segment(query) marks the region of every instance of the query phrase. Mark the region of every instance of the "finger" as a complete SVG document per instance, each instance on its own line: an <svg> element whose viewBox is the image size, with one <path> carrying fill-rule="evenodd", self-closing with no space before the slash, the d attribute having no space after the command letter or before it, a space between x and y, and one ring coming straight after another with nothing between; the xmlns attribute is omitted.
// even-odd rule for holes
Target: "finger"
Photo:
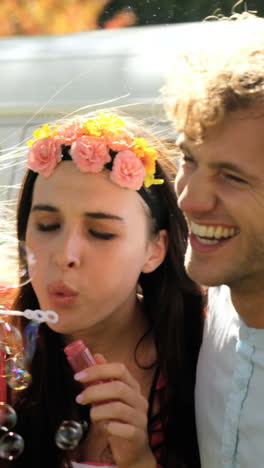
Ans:
<svg viewBox="0 0 264 468"><path fill-rule="evenodd" d="M96 364L103 364L107 363L107 361L102 354L96 353L98 354L96 354L93 356L96 362Z"/></svg>
<svg viewBox="0 0 264 468"><path fill-rule="evenodd" d="M81 404L85 405L104 401L121 401L126 404L133 408L137 408L142 411L147 411L148 407L148 401L143 397L141 393L137 392L125 383L119 380L115 380L110 382L95 384L90 386L85 389L77 396L76 401Z"/></svg>
<svg viewBox="0 0 264 468"><path fill-rule="evenodd" d="M90 415L91 419L94 423L109 420L115 420L124 423L130 424L145 430L148 422L147 414L144 410L143 412L129 406L119 401L115 401L110 403L98 406L91 407Z"/></svg>
<svg viewBox="0 0 264 468"><path fill-rule="evenodd" d="M140 390L140 386L138 382L134 379L123 363L107 363L105 364L101 363L98 365L92 366L76 374L75 374L74 378L80 382L85 383L89 383L98 380L121 380L132 388L139 392Z"/></svg>
<svg viewBox="0 0 264 468"><path fill-rule="evenodd" d="M128 441L133 442L140 440L142 444L143 438L147 439L147 436L145 432L131 424L127 424L121 423L117 421L111 421L105 425L105 430L109 437L110 436L119 437Z"/></svg>

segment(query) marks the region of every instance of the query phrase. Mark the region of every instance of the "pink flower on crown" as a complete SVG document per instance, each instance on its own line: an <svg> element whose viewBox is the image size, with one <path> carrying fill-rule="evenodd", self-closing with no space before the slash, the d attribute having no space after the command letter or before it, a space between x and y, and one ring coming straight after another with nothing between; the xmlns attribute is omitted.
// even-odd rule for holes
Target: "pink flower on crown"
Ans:
<svg viewBox="0 0 264 468"><path fill-rule="evenodd" d="M115 156L112 170L110 174L110 177L112 181L121 186L135 190L139 190L142 186L144 178L146 174L145 168L140 160L133 152L129 150L125 150L120 152Z"/></svg>
<svg viewBox="0 0 264 468"><path fill-rule="evenodd" d="M118 133L110 132L110 131L104 134L104 135L106 142L110 148L114 151L118 152L122 151L127 150L133 146L134 144L134 138L132 134L126 130L121 129Z"/></svg>
<svg viewBox="0 0 264 468"><path fill-rule="evenodd" d="M77 120L70 124L66 124L61 126L56 129L56 134L55 138L59 138L65 145L71 145L76 139L82 135L83 135L82 122L79 120Z"/></svg>
<svg viewBox="0 0 264 468"><path fill-rule="evenodd" d="M101 171L106 163L110 162L111 158L107 147L104 142L100 139L95 137L90 137L86 135L83 135L74 142L71 147L70 153L73 159L81 172L90 172L97 173Z"/></svg>
<svg viewBox="0 0 264 468"><path fill-rule="evenodd" d="M29 151L28 158L28 167L35 172L37 172L47 178L52 174L54 170L57 165L61 160L61 140L56 140L52 137L48 137L46 138L40 139L34 142L31 147Z"/></svg>

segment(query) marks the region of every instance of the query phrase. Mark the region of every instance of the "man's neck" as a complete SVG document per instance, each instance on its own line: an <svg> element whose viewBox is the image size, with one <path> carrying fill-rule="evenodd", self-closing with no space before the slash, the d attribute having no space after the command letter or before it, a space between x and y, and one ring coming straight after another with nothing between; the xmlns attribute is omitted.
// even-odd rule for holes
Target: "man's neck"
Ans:
<svg viewBox="0 0 264 468"><path fill-rule="evenodd" d="M241 288L237 289L237 288L230 287L231 291L231 296L233 304L237 312L242 319L248 327L260 329L264 328L264 284L260 291L259 287L249 290Z"/></svg>

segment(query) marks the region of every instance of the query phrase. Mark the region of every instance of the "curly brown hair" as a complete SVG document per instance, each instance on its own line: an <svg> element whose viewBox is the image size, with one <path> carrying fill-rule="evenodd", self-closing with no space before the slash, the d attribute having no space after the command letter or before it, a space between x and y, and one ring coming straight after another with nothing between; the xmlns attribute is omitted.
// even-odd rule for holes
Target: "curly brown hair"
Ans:
<svg viewBox="0 0 264 468"><path fill-rule="evenodd" d="M175 122L177 131L185 133L187 137L198 143L202 141L208 128L220 123L229 112L250 107L255 104L262 104L264 100L264 19L256 16L252 13L234 14L229 18L220 17L214 24L215 38L207 37L206 43L202 44L202 48L195 48L183 51L177 57L175 69L163 91L165 99L165 107L170 118ZM213 30L209 28L207 32Z"/></svg>

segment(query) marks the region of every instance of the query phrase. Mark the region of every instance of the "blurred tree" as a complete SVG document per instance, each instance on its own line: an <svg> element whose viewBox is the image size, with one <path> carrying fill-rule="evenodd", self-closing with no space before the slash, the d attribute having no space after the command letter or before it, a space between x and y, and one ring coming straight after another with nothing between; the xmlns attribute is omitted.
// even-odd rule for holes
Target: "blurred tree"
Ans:
<svg viewBox="0 0 264 468"><path fill-rule="evenodd" d="M135 24L143 25L154 24L162 24L191 21L199 21L212 14L219 8L224 15L230 15L235 0L189 0L1 0L0 17L0 35L29 34L60 34L100 28L113 28L131 26ZM259 16L264 16L264 9L263 0L247 0L236 9L241 12L245 9L258 11Z"/></svg>
<svg viewBox="0 0 264 468"><path fill-rule="evenodd" d="M1 0L0 19L0 35L27 34L57 34L81 31L98 28L97 21L105 6L109 0Z"/></svg>
<svg viewBox="0 0 264 468"><path fill-rule="evenodd" d="M106 6L100 20L101 25L119 10L128 7L133 10L136 15L140 25L147 24L161 24L191 21L199 21L212 14L219 8L224 15L229 16L236 0L198 0L173 0L111 0ZM242 5L237 7L237 11L241 12L245 9L257 11L260 16L264 16L264 4L263 0L249 0Z"/></svg>

